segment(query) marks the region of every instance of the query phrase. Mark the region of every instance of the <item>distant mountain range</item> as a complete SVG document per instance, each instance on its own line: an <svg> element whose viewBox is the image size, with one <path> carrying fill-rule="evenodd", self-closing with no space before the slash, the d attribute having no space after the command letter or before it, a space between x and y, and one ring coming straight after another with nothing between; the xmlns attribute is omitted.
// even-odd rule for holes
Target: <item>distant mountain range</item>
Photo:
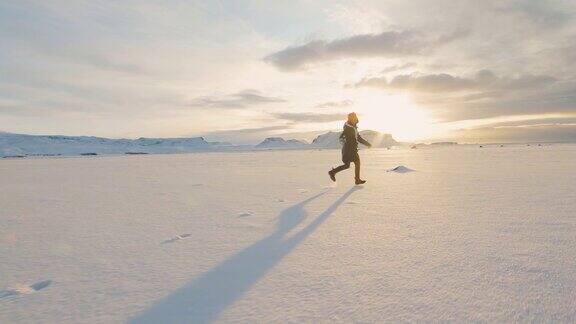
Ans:
<svg viewBox="0 0 576 324"><path fill-rule="evenodd" d="M59 136L29 135L0 132L0 156L9 157L67 155L121 154L185 153L191 152L273 149L301 149L340 148L339 136L341 132L330 132L318 136L309 144L303 141L278 137L270 137L265 139L257 145L235 145L230 143L206 141L203 137L181 138L150 138L128 139L112 139L99 137L79 136ZM366 130L359 133L375 147L388 147L400 145L390 134L383 134L378 132Z"/></svg>
<svg viewBox="0 0 576 324"><path fill-rule="evenodd" d="M310 145L305 142L294 139L286 140L280 137L270 137L263 140L262 142L255 146L255 148L304 148Z"/></svg>
<svg viewBox="0 0 576 324"><path fill-rule="evenodd" d="M209 151L219 149L224 149L235 146L229 143L213 142L207 142L203 137L183 138L141 138L133 140L129 139L111 139L98 137L78 136L46 136L28 135L5 133L0 133L0 155L5 156L30 155L77 155L91 153L101 154L150 153L170 153L204 151Z"/></svg>
<svg viewBox="0 0 576 324"><path fill-rule="evenodd" d="M370 130L365 130L360 132L360 135L365 139L372 144L373 147L387 148L401 145L401 143L397 142L390 134L386 134ZM320 135L314 139L310 145L313 147L322 148L340 148L341 146L339 137L342 132L328 132L328 133Z"/></svg>

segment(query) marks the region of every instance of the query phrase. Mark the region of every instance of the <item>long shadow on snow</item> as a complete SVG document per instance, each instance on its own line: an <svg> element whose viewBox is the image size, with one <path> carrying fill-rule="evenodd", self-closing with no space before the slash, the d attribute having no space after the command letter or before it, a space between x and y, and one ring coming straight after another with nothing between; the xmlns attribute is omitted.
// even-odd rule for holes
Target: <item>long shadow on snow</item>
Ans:
<svg viewBox="0 0 576 324"><path fill-rule="evenodd" d="M241 251L219 264L190 283L174 292L132 319L130 323L196 323L211 322L217 319L220 314L244 294L283 258L312 233L355 191L362 187L352 187L304 228L287 238L285 236L305 219L307 215L304 206L325 193L320 193L284 210L278 217L278 224L275 232Z"/></svg>

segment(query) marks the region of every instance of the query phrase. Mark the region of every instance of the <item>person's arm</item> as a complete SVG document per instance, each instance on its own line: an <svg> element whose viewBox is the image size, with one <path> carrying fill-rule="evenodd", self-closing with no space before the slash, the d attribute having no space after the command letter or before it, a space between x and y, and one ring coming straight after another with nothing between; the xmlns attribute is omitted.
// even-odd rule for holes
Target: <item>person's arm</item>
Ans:
<svg viewBox="0 0 576 324"><path fill-rule="evenodd" d="M358 134L357 138L358 142L359 142L368 147L369 147L373 146L367 141L361 137L359 133Z"/></svg>

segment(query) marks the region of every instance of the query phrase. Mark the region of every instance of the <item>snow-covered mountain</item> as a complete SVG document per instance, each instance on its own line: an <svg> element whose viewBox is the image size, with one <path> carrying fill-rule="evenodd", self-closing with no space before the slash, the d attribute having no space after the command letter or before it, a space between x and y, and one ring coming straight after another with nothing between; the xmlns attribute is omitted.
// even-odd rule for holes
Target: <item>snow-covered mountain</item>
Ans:
<svg viewBox="0 0 576 324"><path fill-rule="evenodd" d="M318 148L337 148L341 147L339 137L341 133L342 132L334 132L330 131L330 132L318 136L312 141L311 146Z"/></svg>
<svg viewBox="0 0 576 324"><path fill-rule="evenodd" d="M259 148L265 148L269 149L276 148L274 149L289 148L303 148L308 146L308 144L302 141L297 140L293 139L286 140L280 137L270 137L263 140L263 141L254 147Z"/></svg>
<svg viewBox="0 0 576 324"><path fill-rule="evenodd" d="M373 145L373 147L386 147L386 148L399 145L400 143L393 139L393 138L390 134L386 134L370 130L365 130L360 132L361 136ZM320 135L313 140L311 146L318 148L340 148L341 146L339 137L342 132L328 132L328 133Z"/></svg>
<svg viewBox="0 0 576 324"><path fill-rule="evenodd" d="M185 138L140 138L135 140L127 139L110 139L98 137L78 136L46 136L28 135L5 133L0 133L0 155L4 156L19 155L76 155L86 153L109 154L140 153L170 153L204 151L208 150L219 149L229 146L225 143L211 142L207 142L203 137Z"/></svg>

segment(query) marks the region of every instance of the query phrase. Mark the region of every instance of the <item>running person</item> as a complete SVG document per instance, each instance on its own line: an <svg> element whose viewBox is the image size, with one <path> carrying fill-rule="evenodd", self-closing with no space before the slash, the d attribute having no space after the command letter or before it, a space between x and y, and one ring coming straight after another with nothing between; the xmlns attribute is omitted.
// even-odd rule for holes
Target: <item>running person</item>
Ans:
<svg viewBox="0 0 576 324"><path fill-rule="evenodd" d="M352 161L355 165L355 182L357 185L366 183L366 181L360 178L360 160L358 152L358 143L361 143L371 148L371 144L361 137L358 132L357 125L359 121L357 115L353 112L348 115L348 119L344 126L343 131L340 136L340 139L343 144L342 153L342 160L344 164L336 168L329 171L328 173L332 181L336 181L335 175L341 171L349 168Z"/></svg>

